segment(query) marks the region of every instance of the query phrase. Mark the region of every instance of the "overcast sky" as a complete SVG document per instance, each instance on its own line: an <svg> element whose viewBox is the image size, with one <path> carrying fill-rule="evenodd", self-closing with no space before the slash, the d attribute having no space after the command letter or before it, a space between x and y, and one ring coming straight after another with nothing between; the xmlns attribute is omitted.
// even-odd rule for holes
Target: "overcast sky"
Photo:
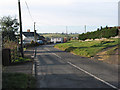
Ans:
<svg viewBox="0 0 120 90"><path fill-rule="evenodd" d="M117 26L118 24L118 2L119 0L78 0L21 0L22 18L23 27L23 31L26 31L27 29L31 29L32 32L33 30L33 22L36 22L36 26L37 32L65 32L65 26L68 26L68 32L74 32L83 33L84 31L84 25L87 25L87 31L93 31L97 29L98 27L103 26L103 27L107 25L110 26ZM0 16L6 16L10 15L14 17L15 15L18 19L18 0L0 0ZM31 17L29 14L25 1L26 1L29 7L30 12L32 16L32 18ZM32 19L33 18L33 21Z"/></svg>

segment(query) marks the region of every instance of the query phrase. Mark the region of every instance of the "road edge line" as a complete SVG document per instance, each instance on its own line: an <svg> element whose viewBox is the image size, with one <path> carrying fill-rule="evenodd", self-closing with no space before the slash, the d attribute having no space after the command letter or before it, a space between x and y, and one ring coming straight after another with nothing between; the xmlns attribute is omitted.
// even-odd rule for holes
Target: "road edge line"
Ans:
<svg viewBox="0 0 120 90"><path fill-rule="evenodd" d="M91 76L100 81L113 88L118 90L119 89L115 86L103 80L92 74L81 68L75 65L70 62L66 62L69 64L74 67L78 69Z"/></svg>
<svg viewBox="0 0 120 90"><path fill-rule="evenodd" d="M91 76L98 80L111 87L115 89L120 90L120 89L113 85L105 81L94 75L83 69L75 65L70 62L67 62L68 64L78 69ZM62 57L61 57L56 54L51 52L53 54L59 58L62 59ZM51 51L50 50L46 48L47 51Z"/></svg>

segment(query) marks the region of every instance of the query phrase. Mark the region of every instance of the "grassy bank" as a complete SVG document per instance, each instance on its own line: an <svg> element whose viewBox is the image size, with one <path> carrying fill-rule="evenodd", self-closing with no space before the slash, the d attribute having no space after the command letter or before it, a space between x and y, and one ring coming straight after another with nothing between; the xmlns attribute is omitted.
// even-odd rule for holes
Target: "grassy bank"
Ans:
<svg viewBox="0 0 120 90"><path fill-rule="evenodd" d="M16 90L16 88L35 88L35 78L30 75L25 74L21 73L3 73L2 78L2 84L3 86L1 87L6 88L10 88L12 90Z"/></svg>
<svg viewBox="0 0 120 90"><path fill-rule="evenodd" d="M118 46L119 41L118 43L118 39L107 39L103 40L99 40L87 41L81 41L77 40L73 41L68 41L70 42L55 45L54 47L60 49L64 51L71 52L71 53L85 57L93 57L97 53L107 48L116 46L117 44Z"/></svg>

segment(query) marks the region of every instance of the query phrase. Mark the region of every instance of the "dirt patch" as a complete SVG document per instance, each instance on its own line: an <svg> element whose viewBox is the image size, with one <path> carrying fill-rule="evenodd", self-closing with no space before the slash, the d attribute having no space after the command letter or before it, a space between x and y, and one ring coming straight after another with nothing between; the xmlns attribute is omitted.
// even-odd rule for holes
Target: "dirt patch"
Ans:
<svg viewBox="0 0 120 90"><path fill-rule="evenodd" d="M100 60L107 63L113 64L117 64L118 65L119 64L120 66L120 61L118 51L118 49L117 49L113 52L111 53L113 54L107 54L107 51L111 48L108 49L98 53L96 56L94 56L95 59Z"/></svg>

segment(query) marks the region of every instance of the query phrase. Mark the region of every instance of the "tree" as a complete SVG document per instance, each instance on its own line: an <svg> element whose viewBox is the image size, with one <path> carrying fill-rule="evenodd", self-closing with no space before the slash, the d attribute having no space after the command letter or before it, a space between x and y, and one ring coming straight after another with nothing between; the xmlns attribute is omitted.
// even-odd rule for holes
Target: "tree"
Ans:
<svg viewBox="0 0 120 90"><path fill-rule="evenodd" d="M93 32L88 32L84 34L84 33L79 35L79 39L81 40L90 39L103 38L108 38L117 36L119 34L119 30L117 29L115 28L117 27L113 27L109 30L108 28L107 30L105 26L104 28L100 28L103 30L96 29L98 30Z"/></svg>
<svg viewBox="0 0 120 90"><path fill-rule="evenodd" d="M103 29L101 25L100 29L102 30Z"/></svg>
<svg viewBox="0 0 120 90"><path fill-rule="evenodd" d="M98 27L97 31L101 30L99 29Z"/></svg>
<svg viewBox="0 0 120 90"><path fill-rule="evenodd" d="M0 19L0 24L2 31L2 37L3 41L8 40L8 39L14 41L16 39L15 36L15 32L17 32L19 27L19 24L17 19L15 18L10 17L12 16L5 16Z"/></svg>
<svg viewBox="0 0 120 90"><path fill-rule="evenodd" d="M106 26L106 29L108 29L108 26Z"/></svg>

